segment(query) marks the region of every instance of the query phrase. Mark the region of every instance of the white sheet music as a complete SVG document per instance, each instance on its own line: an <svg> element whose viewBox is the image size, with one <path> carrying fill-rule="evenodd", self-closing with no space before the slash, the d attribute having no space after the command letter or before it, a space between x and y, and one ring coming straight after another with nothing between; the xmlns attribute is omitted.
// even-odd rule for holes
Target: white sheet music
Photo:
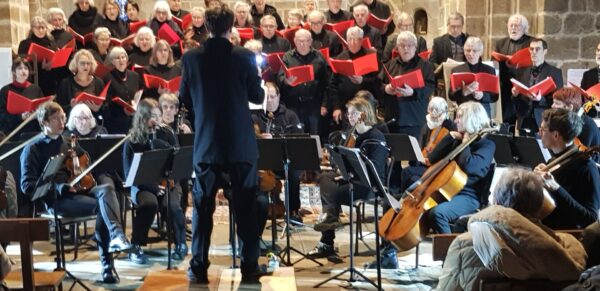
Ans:
<svg viewBox="0 0 600 291"><path fill-rule="evenodd" d="M134 154L130 168L128 175L125 182L125 187L132 187L136 176L143 153L139 152L140 153L134 153Z"/></svg>

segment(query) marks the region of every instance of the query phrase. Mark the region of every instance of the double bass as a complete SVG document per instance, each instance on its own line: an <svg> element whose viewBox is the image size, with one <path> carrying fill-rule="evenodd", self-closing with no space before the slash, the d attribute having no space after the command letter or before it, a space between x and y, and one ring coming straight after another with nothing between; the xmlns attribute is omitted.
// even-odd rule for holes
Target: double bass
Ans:
<svg viewBox="0 0 600 291"><path fill-rule="evenodd" d="M425 233L421 233L419 226L420 218L425 211L434 207L439 203L451 199L463 189L467 182L467 174L462 171L454 159L465 149L472 143L478 139L490 133L498 130L498 128L487 128L481 130L472 136L449 153L446 157L429 167L425 172L422 177L407 189L403 194L400 201L401 209L397 212L393 209L389 209L382 218L379 224L379 235L390 242L397 248L402 251L411 249L418 244Z"/></svg>

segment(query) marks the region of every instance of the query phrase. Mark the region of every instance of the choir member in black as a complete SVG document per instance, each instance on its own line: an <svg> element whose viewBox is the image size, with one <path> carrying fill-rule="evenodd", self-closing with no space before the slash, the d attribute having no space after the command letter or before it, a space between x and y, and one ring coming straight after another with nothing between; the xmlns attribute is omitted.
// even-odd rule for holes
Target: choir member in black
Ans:
<svg viewBox="0 0 600 291"><path fill-rule="evenodd" d="M389 5L384 2L380 0L357 0L350 8L350 12L353 12L355 7L358 5L363 4L367 6L370 13L381 19L387 19L392 15L391 10ZM386 36L390 34L395 30L395 26L392 21L387 27L386 31L381 31L382 37L383 43L382 41L381 47L385 44L386 40Z"/></svg>
<svg viewBox="0 0 600 291"><path fill-rule="evenodd" d="M163 114L162 117L162 122L166 125L170 127L175 133L183 133L185 134L192 133L190 121L182 115L180 115L180 105L179 98L175 94L169 93L165 93L160 96L158 100Z"/></svg>
<svg viewBox="0 0 600 291"><path fill-rule="evenodd" d="M287 27L285 28L289 28L302 27L302 23L304 16L302 10L298 9L292 9L288 11L287 23Z"/></svg>
<svg viewBox="0 0 600 291"><path fill-rule="evenodd" d="M64 12L61 8L53 7L48 9L47 18L46 20L52 25L51 34L57 47L60 48L64 47L67 43L73 39L72 34L67 31L66 17Z"/></svg>
<svg viewBox="0 0 600 291"><path fill-rule="evenodd" d="M174 20L172 20L172 16L169 5L165 0L159 0L155 2L152 14L149 21L148 25L152 30L154 34L158 36L158 32L163 25L167 25L181 38L183 38L183 33L180 27L176 24Z"/></svg>
<svg viewBox="0 0 600 291"><path fill-rule="evenodd" d="M258 138L271 138L274 136L280 136L284 134L289 134L302 133L302 127L297 114L280 103L280 95L279 90L276 84L271 82L265 82L267 103L266 104L266 112L261 110L252 114L252 118L258 134ZM302 223L303 221L299 213L301 205L300 198L300 177L301 171L290 171L289 175L290 219L294 222ZM259 208L265 208L258 211L259 217L259 234L263 231L267 217L267 211L266 209L267 201L266 193L259 193L258 200ZM284 177L284 172L275 172L280 177ZM272 112L272 118L268 117Z"/></svg>
<svg viewBox="0 0 600 291"><path fill-rule="evenodd" d="M302 20L301 18L301 22L306 22L307 18L308 15L314 11L318 11L317 6L318 3L314 0L304 0L304 6L303 13L304 15Z"/></svg>
<svg viewBox="0 0 600 291"><path fill-rule="evenodd" d="M336 23L345 21L350 20L352 19L352 15L353 14L348 11L341 9L342 1L340 0L327 0L328 10L324 11L327 19L327 23Z"/></svg>
<svg viewBox="0 0 600 291"><path fill-rule="evenodd" d="M102 280L106 283L117 283L119 278L113 275L113 261L111 253L118 251L129 251L132 247L126 237L118 216L119 206L115 191L115 185L112 179L106 175L95 175L97 185L89 190L83 190L77 191L74 187L70 187L68 183L70 173L64 165L54 177L55 191L59 194L56 201L52 195L46 195L43 199L47 207L65 217L78 217L97 214L95 238L97 242L102 269ZM37 119L42 129L42 133L32 142L26 146L20 156L21 170L21 179L20 186L23 193L30 196L34 193L39 178L48 160L53 156L65 151L69 141L60 136L64 129L66 116L60 105L54 102L48 102L41 105L36 111ZM78 145L74 151L80 156L86 152Z"/></svg>
<svg viewBox="0 0 600 291"><path fill-rule="evenodd" d="M93 76L97 64L92 54L87 50L81 48L73 57L69 63L69 69L73 74L73 75L61 81L56 95L56 102L60 104L65 112L70 110L76 103L75 99L82 91L93 95L98 96L104 88L105 84L102 80ZM101 116L103 112L101 110L103 105L98 105L90 101L86 101L85 104L93 111L95 116Z"/></svg>
<svg viewBox="0 0 600 291"><path fill-rule="evenodd" d="M599 83L600 77L600 70L598 66L600 66L600 44L599 42L595 50L595 59L597 66L586 71L584 73L583 77L581 81L581 87L582 89L586 90Z"/></svg>
<svg viewBox="0 0 600 291"><path fill-rule="evenodd" d="M76 8L70 16L68 22L69 27L79 34L83 36L87 34L92 33L103 21L102 15L98 11L94 4L94 0L74 0Z"/></svg>
<svg viewBox="0 0 600 291"><path fill-rule="evenodd" d="M185 33L185 38L190 39L198 43L198 45L202 45L208 38L208 31L204 25L205 21L205 9L201 7L195 7L191 9L192 20L192 24L188 28Z"/></svg>
<svg viewBox="0 0 600 291"><path fill-rule="evenodd" d="M253 23L256 25L260 23L262 27L262 18L268 15L273 16L275 21L276 25L275 29L280 30L285 29L285 26L280 15L278 14L277 9L273 6L266 4L266 0L256 0L251 2L254 4L251 7L250 13L253 19Z"/></svg>
<svg viewBox="0 0 600 291"><path fill-rule="evenodd" d="M429 61L433 63L436 67L450 59L461 62L465 60L463 48L468 35L463 33L464 23L464 18L460 13L456 12L449 15L447 21L447 33L434 39L432 50Z"/></svg>
<svg viewBox="0 0 600 291"><path fill-rule="evenodd" d="M563 88L563 83L562 74L560 69L545 62L545 58L548 49L547 42L542 39L532 39L529 45L533 66L528 68L518 69L515 78L526 86L530 87L544 80L548 77L552 78L557 88ZM534 135L541 123L542 113L545 109L550 107L552 102L551 95L543 96L539 94L534 95L532 94L528 96L519 94L514 86L512 89L513 102L515 106L517 118L515 129L518 133L522 128L530 130Z"/></svg>
<svg viewBox="0 0 600 291"><path fill-rule="evenodd" d="M583 146L590 147L600 145L600 130L593 119L589 116L585 114L582 102L582 97L580 91L572 87L565 87L559 89L553 93L552 98L553 99L552 108L559 108L568 110L576 113L581 116L583 122L581 133L576 136Z"/></svg>
<svg viewBox="0 0 600 291"><path fill-rule="evenodd" d="M527 35L529 24L527 18L520 14L513 14L507 21L508 36L500 39L496 42L494 51L507 55L511 55L521 49L529 47L529 44L532 39L531 35ZM497 63L499 64L499 70L501 97L501 101L503 122L510 124L515 124L516 120L516 112L511 92L512 86L510 79L516 77L516 68L505 61L502 61Z"/></svg>
<svg viewBox="0 0 600 291"><path fill-rule="evenodd" d="M357 92L361 90L366 90L374 92L379 88L379 80L377 77L378 71L366 74L348 77L340 74L334 74L328 88L328 96L333 107L333 111L332 115L334 122L339 124L343 118L343 110L347 102L352 99ZM362 46L363 38L363 32L361 28L357 27L351 27L346 31L348 46L342 53L336 56L335 59L342 60L353 60L357 58L362 57L368 54L377 53L372 49L367 49Z"/></svg>
<svg viewBox="0 0 600 291"><path fill-rule="evenodd" d="M113 0L106 0L103 6L103 21L98 25L108 28L112 36L117 39L121 39L126 38L129 34L129 25L123 20L119 17L120 13L120 9L118 4Z"/></svg>
<svg viewBox="0 0 600 291"><path fill-rule="evenodd" d="M111 33L108 28L104 27L97 27L94 32L94 43L89 50L93 55L95 60L99 63L104 64L107 56L109 52L110 44Z"/></svg>
<svg viewBox="0 0 600 291"><path fill-rule="evenodd" d="M544 164L538 165L534 170L542 175L546 189L548 190L556 205L554 211L543 220L544 224L554 229L566 229L583 228L597 221L600 207L600 175L596 163L590 158L575 157L569 163L561 163L560 167L552 172L544 171ZM573 140L581 131L583 122L579 116L574 112L563 109L556 109L552 108L543 112L542 121L539 131L543 147L548 148L553 156L548 162L549 163L561 155L575 147Z"/></svg>
<svg viewBox="0 0 600 291"><path fill-rule="evenodd" d="M169 0L169 5L171 14L176 17L180 19L181 19L185 16L191 12L181 9L181 0Z"/></svg>
<svg viewBox="0 0 600 291"><path fill-rule="evenodd" d="M464 45L464 52L466 60L466 64L460 65L452 69L452 73L487 73L495 76L495 69L492 67L482 63L481 58L484 46L480 38L469 36ZM479 82L473 82L469 84L460 84L461 87L452 93L452 88L449 88L449 99L456 102L459 104L469 101L481 102L491 119L491 103L498 101L498 94L478 90Z"/></svg>
<svg viewBox="0 0 600 291"><path fill-rule="evenodd" d="M422 74L425 85L423 88L411 88L407 85L403 88L393 88L387 75L383 70L378 74L383 84L383 106L385 109L385 120L390 120L395 118L396 122L388 125L391 133L404 133L420 139L421 130L425 124L425 119L428 100L432 94L435 87L435 81L432 65L428 62L423 60L416 54L417 38L412 32L404 31L397 36L397 48L399 56L391 60L385 65L392 77L405 74L413 71L420 70Z"/></svg>
<svg viewBox="0 0 600 291"><path fill-rule="evenodd" d="M134 46L131 52L129 52L129 57L130 65L146 66L150 63L150 59L152 54L152 49L156 42L155 35L151 29L147 27L141 27L134 38Z"/></svg>
<svg viewBox="0 0 600 291"><path fill-rule="evenodd" d="M482 201L486 201L489 194L489 189L493 175L493 158L495 150L495 143L484 137L473 142L455 158L456 163L467 176L467 182L463 189L449 201L440 203L424 213L421 222L425 224L426 229L430 228L437 233L451 233L450 224L455 222L461 216L473 213L482 206ZM480 131L490 126L490 120L481 103L470 101L459 105L455 120L457 131L452 131L443 138L429 155L430 164L433 164L446 157L448 153Z"/></svg>
<svg viewBox="0 0 600 291"><path fill-rule="evenodd" d="M175 249L171 257L176 260L183 260L188 250L185 240L185 218L179 202L182 189L175 183L165 181L163 186L159 182L151 184L134 185L131 190L132 198L136 208L136 215L133 221L131 242L134 250L128 255L131 261L138 264L147 264L147 258L141 247L147 244L149 230L159 206L164 216L168 208L171 226L174 232ZM172 130L161 122L162 114L158 101L149 98L141 100L136 111L130 131L131 137L123 146L124 170L125 176L128 176L133 160L134 154L155 149L167 149L179 146L177 138ZM167 186L171 187L168 207L165 191Z"/></svg>
<svg viewBox="0 0 600 291"><path fill-rule="evenodd" d="M378 29L367 24L368 19L370 14L369 9L365 4L361 4L354 6L352 12L355 25L362 29L365 37L369 38L371 44L378 52L379 57L383 48L382 36L382 32Z"/></svg>
<svg viewBox="0 0 600 291"><path fill-rule="evenodd" d="M337 35L333 32L323 29L323 25L325 24L326 20L325 15L320 11L314 11L307 15L307 20L310 25L310 29L311 35L313 40L312 45L313 48L319 50L325 48L329 48L329 55L333 57L338 55L342 50L342 45Z"/></svg>
<svg viewBox="0 0 600 291"><path fill-rule="evenodd" d="M11 67L11 71L13 79L12 83L6 85L0 89L0 131L1 131L7 134L13 131L23 120L27 119L32 112L28 112L20 114L11 114L8 112L7 105L8 92L11 91L31 99L39 98L44 96L40 87L28 81L31 72L29 63L20 58L14 59ZM32 121L20 131L23 132L40 132L40 127L36 122ZM18 133L15 137L19 137Z"/></svg>
<svg viewBox="0 0 600 291"><path fill-rule="evenodd" d="M111 101L115 97L119 97L133 106L140 100L143 86L143 82L139 74L128 69L128 57L126 51L121 47L113 47L110 52L107 58L107 63L111 65L114 69L108 74L104 76L104 83L110 82L110 86L107 93L107 109L105 115L106 126L109 132L115 134L122 134L127 133L130 127L133 113L128 111L123 107Z"/></svg>
<svg viewBox="0 0 600 291"><path fill-rule="evenodd" d="M416 34L414 24L414 20L412 16L405 12L401 12L395 18L395 22L397 30L393 33L388 36L382 55L381 61L386 64L392 57L392 53L396 47L396 42L398 34L403 31L411 31L417 35L418 40L417 49L416 53L418 54L422 52L427 51L427 44L425 39L421 36Z"/></svg>
<svg viewBox="0 0 600 291"><path fill-rule="evenodd" d="M239 28L250 28L254 27L253 24L253 19L250 13L250 6L247 2L237 1L233 6L234 16L235 14L234 23L234 27Z"/></svg>
<svg viewBox="0 0 600 291"><path fill-rule="evenodd" d="M319 183L321 189L321 200L323 211L323 218L315 224L314 229L322 233L320 241L316 247L308 253L308 256L315 258L333 257L337 256L334 246L335 233L335 229L341 225L339 218L341 205L350 205L349 185L347 181L342 180L337 173L332 172L321 175ZM355 126L357 135L355 147L360 149L374 164L379 178L383 180L388 153L385 143L384 135L374 126L377 122L374 111L369 102L361 98L355 98L346 104L348 117L351 126ZM354 185L353 190L353 199L367 199L375 196L370 189L360 185Z"/></svg>
<svg viewBox="0 0 600 291"><path fill-rule="evenodd" d="M54 50L58 49L53 40L49 31L48 32L49 25L42 17L34 16L30 23L30 31L28 37L19 43L18 50L18 54L22 56L26 55L32 43L36 44L49 49ZM52 64L48 61L39 61L37 65L38 83L44 93L44 96L52 95L56 93L56 88L58 83L56 70L50 69Z"/></svg>
<svg viewBox="0 0 600 291"><path fill-rule="evenodd" d="M270 15L265 15L260 21L260 31L262 32L262 36L256 37L261 41L263 45L263 52L267 54L278 52L286 52L291 49L291 45L288 40L276 35L275 32L277 28L276 23L276 19Z"/></svg>
<svg viewBox="0 0 600 291"><path fill-rule="evenodd" d="M159 77L166 80L170 80L181 75L181 69L180 65L176 65L173 56L171 48L165 40L158 40L154 46L152 51L152 55L149 65L145 67L144 72L145 75L151 75ZM144 97L150 97L157 100L160 95L164 93L175 93L177 92L172 92L167 88L162 88L154 89L146 88L144 91Z"/></svg>
<svg viewBox="0 0 600 291"><path fill-rule="evenodd" d="M294 40L296 48L286 52L282 58L284 65L289 68L306 65L312 65L314 70L314 80L295 86L290 85L297 81L295 76L286 77L282 69L278 75L279 85L284 104L290 109L297 113L305 127L305 131L311 134L319 134L319 125L320 115L325 115L327 111L325 98L327 86L330 80L330 74L328 70L327 63L322 54L312 48L311 45L312 40L310 32L304 29L301 29L296 32Z"/></svg>
<svg viewBox="0 0 600 291"><path fill-rule="evenodd" d="M207 9L221 7L222 4L221 0L204 0L205 6Z"/></svg>
<svg viewBox="0 0 600 291"><path fill-rule="evenodd" d="M127 21L130 25L130 23L140 21L139 16L139 12L140 10L139 5L136 1L128 0L126 5Z"/></svg>
<svg viewBox="0 0 600 291"><path fill-rule="evenodd" d="M105 127L98 124L91 111L87 105L81 103L76 105L72 108L70 113L66 124L67 130L62 134L68 137L72 134L79 138L86 138L95 139L99 135L108 133Z"/></svg>

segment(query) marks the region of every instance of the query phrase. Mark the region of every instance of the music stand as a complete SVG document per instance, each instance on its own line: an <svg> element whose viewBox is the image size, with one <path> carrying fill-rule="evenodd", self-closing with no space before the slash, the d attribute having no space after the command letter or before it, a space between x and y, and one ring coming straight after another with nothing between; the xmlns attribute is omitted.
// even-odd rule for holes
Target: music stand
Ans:
<svg viewBox="0 0 600 291"><path fill-rule="evenodd" d="M496 149L494 154L494 158L496 162L499 166L507 166L515 163L515 154L513 153L511 145L512 141L512 136L503 134L490 134L486 137L495 143Z"/></svg>
<svg viewBox="0 0 600 291"><path fill-rule="evenodd" d="M354 184L360 185L370 189L372 186L368 171L360 153L360 149L339 146L330 152L330 156L335 162L344 180L348 182L350 198L350 205L352 205L354 200ZM350 223L349 221L350 245L350 266L346 269L339 273L313 286L316 288L332 280L345 280L351 283L352 282L356 281L356 275L361 276L364 280L380 290L381 288L354 267L354 256L353 251L354 247L353 228L353 223L352 219L353 215L353 207L351 206L349 211ZM340 279L341 276L349 271L349 279ZM379 253L376 259L379 260ZM378 246L378 238L376 243Z"/></svg>
<svg viewBox="0 0 600 291"><path fill-rule="evenodd" d="M394 158L395 161L418 161L425 164L425 160L420 148L418 142L415 137L405 134L385 134L386 143L390 146L391 150L391 154Z"/></svg>
<svg viewBox="0 0 600 291"><path fill-rule="evenodd" d="M515 136L513 140L513 147L515 155L518 157L517 162L519 164L528 167L532 169L541 163L545 163L546 159L543 152L542 147L536 138L530 137Z"/></svg>
<svg viewBox="0 0 600 291"><path fill-rule="evenodd" d="M55 179L56 174L63 166L65 158L65 155L61 153L50 158L46 164L36 184L36 188L31 198L32 203L49 195L52 195L52 211L54 220L56 249L56 258L55 258L57 265L56 270L64 271L73 281L73 284L70 289L72 289L77 283L86 290L91 291L82 281L66 269L66 262L65 255L63 251L63 244L61 230L58 223L58 215L56 209L56 204L58 200L58 194L56 190Z"/></svg>
<svg viewBox="0 0 600 291"><path fill-rule="evenodd" d="M320 266L323 266L323 264L308 256L290 245L290 234L289 185L289 170L317 170L320 166L320 161L318 158L318 151L315 138L307 137L289 138L281 137L283 138L261 139L257 139L259 153L268 153L265 155L260 155L257 165L258 169L265 170L279 171L283 170L285 174L285 186L284 188L286 216L285 215L286 225L285 229L286 237L286 247L280 253L281 261L288 266L292 266L305 258L314 262ZM290 251L294 251L303 257L293 263L291 261Z"/></svg>

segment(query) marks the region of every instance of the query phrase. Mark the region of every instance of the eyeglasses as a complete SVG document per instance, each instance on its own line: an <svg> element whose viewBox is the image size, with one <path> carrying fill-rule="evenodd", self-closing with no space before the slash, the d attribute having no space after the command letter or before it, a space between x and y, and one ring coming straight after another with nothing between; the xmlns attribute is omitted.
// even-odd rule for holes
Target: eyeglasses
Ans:
<svg viewBox="0 0 600 291"><path fill-rule="evenodd" d="M86 61L82 61L78 62L78 65L83 66L91 66L92 64L92 62Z"/></svg>
<svg viewBox="0 0 600 291"><path fill-rule="evenodd" d="M78 116L74 117L76 120L83 121L88 121L92 119L92 117L90 116Z"/></svg>

